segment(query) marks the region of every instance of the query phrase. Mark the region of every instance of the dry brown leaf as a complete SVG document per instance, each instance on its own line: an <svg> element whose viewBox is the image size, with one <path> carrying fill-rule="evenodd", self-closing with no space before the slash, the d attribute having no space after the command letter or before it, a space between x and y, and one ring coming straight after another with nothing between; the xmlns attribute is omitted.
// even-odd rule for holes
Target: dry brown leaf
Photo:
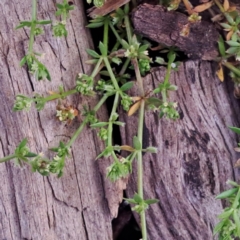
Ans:
<svg viewBox="0 0 240 240"><path fill-rule="evenodd" d="M191 3L187 0L183 0L183 2L186 8L189 15L191 15L193 13L192 9L193 7Z"/></svg>
<svg viewBox="0 0 240 240"><path fill-rule="evenodd" d="M130 108L128 112L128 116L132 116L139 108L141 104L141 101L137 101L137 102L133 104L131 108Z"/></svg>
<svg viewBox="0 0 240 240"><path fill-rule="evenodd" d="M126 145L122 145L124 146L120 146L121 150L132 152L136 151L135 150L133 147Z"/></svg>
<svg viewBox="0 0 240 240"><path fill-rule="evenodd" d="M216 73L220 81L223 82L224 80L224 76L222 64L219 64L219 68L217 72Z"/></svg>
<svg viewBox="0 0 240 240"><path fill-rule="evenodd" d="M236 9L236 6L232 6L228 8L228 12L231 12L236 11L237 7Z"/></svg>
<svg viewBox="0 0 240 240"><path fill-rule="evenodd" d="M141 100L141 97L137 96L133 97L131 97L132 101L136 102L137 101Z"/></svg>
<svg viewBox="0 0 240 240"><path fill-rule="evenodd" d="M227 35L226 38L226 39L228 42L231 38L234 32L233 30L230 30Z"/></svg>
<svg viewBox="0 0 240 240"><path fill-rule="evenodd" d="M228 0L224 0L223 7L225 11L229 11L228 10L230 6L229 5L229 1Z"/></svg>
<svg viewBox="0 0 240 240"><path fill-rule="evenodd" d="M98 16L104 16L111 12L112 12L117 9L129 2L131 0L107 0L102 7L98 8L94 7L88 10L89 16L92 18L94 18Z"/></svg>
<svg viewBox="0 0 240 240"><path fill-rule="evenodd" d="M234 167L240 167L240 159L238 159L236 163L235 162Z"/></svg>
<svg viewBox="0 0 240 240"><path fill-rule="evenodd" d="M197 6L192 10L195 12L199 13L204 11L210 8L213 4L212 0L211 2L208 2Z"/></svg>

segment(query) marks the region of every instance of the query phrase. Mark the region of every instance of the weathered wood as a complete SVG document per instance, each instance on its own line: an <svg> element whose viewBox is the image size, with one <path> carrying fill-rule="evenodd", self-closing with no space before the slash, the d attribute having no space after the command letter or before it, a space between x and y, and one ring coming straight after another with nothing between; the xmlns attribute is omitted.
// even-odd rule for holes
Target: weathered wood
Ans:
<svg viewBox="0 0 240 240"><path fill-rule="evenodd" d="M109 159L96 161L95 158L103 148L103 144L98 140L95 133L90 128L86 128L72 148L71 157L67 160L64 175L60 180L55 177L43 177L38 174L32 174L28 168L21 170L12 163L0 164L0 215L0 239L15 240L19 239L50 240L71 239L108 240L112 239L111 221L113 216L117 214L118 204L122 197L122 185L112 184L106 179L105 167L109 165ZM92 48L92 42L88 31L85 27L87 23L85 17L82 1L75 1L75 10L71 12L71 18L67 25L68 31L67 38L54 38L49 26L45 26L45 35L37 37L34 47L36 52L46 53L45 58L41 60L47 65L52 77L52 82L44 81L38 82L29 75L26 69L19 66L19 61L26 54L29 36L29 31L26 29L14 30L21 20L30 20L31 14L31 1L4 0L0 2L0 80L1 84L0 93L1 102L0 111L0 158L12 153L17 145L23 138L27 137L32 151L43 152L50 157L47 148L57 146L59 141L68 141L80 123L77 119L69 127L56 121L56 103L52 102L47 104L44 110L38 113L34 108L29 113L23 112L12 113L12 108L15 97L18 93L33 96L32 91L46 95L50 91L57 91L59 85L64 85L65 89L72 89L75 85L75 76L80 72L91 73L91 68L83 63L89 58L86 52L86 48ZM43 19L50 19L55 21L55 1L44 0L38 2L38 18ZM67 100L81 111L84 104L94 106L99 99L87 99L76 95ZM97 116L101 119L106 119L107 114L104 107Z"/></svg>
<svg viewBox="0 0 240 240"><path fill-rule="evenodd" d="M178 102L181 116L181 120L173 121L159 118L158 113L148 112L145 115L144 140L144 148L148 146L154 146L158 148L158 154L145 153L144 158L144 198L158 198L160 202L151 206L147 212L147 221L149 240L163 239L168 240L200 240L213 239L212 232L213 227L218 221L217 216L222 210L223 206L221 201L215 199L216 195L230 187L225 185L228 179L239 179L240 173L233 166L237 159L237 155L233 149L237 143L236 135L229 130L226 126L240 126L239 105L237 100L233 98L232 90L226 82L222 83L215 77L215 73L210 63L198 61L188 61L181 65L178 72L172 73L170 82L178 86L178 91L171 93L170 100ZM131 145L133 136L137 134L137 113L133 116L120 119L127 123L125 128L121 128L123 144ZM156 69L144 79L146 91L154 89L164 79L165 69L161 67ZM127 196L132 197L137 189L137 172L135 163L127 189ZM135 95L133 91L131 95Z"/></svg>
<svg viewBox="0 0 240 240"><path fill-rule="evenodd" d="M169 46L174 46L178 47L181 51L185 52L189 58L194 59L213 60L218 56L217 43L219 35L214 25L208 22L203 21L195 23L189 23L187 16L181 13L173 11L169 12L165 11L161 6L157 5L155 6L147 4L143 4L138 7L132 14L132 19L135 31L139 34L144 36L157 42Z"/></svg>

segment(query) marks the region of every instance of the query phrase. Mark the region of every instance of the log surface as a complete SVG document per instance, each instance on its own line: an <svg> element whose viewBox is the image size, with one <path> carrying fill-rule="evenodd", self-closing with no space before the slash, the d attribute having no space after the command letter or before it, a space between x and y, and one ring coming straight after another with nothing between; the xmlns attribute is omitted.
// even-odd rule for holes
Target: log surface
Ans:
<svg viewBox="0 0 240 240"><path fill-rule="evenodd" d="M43 177L37 173L32 173L29 167L22 169L14 166L14 162L8 162L0 165L0 239L13 240L31 239L38 240L78 240L112 240L112 234L111 219L117 214L118 204L122 197L122 189L106 180L106 168L109 164L109 160L94 161L104 145L98 140L95 133L86 127L71 149L71 157L67 159L63 177L59 179L55 176ZM49 70L52 78L51 82L45 81L37 82L27 71L26 67L20 68L19 62L27 52L29 35L29 29L14 30L21 20L31 20L31 1L4 0L0 2L0 80L1 84L0 93L1 102L0 111L0 158L13 153L19 142L24 138L28 138L30 149L34 152L43 152L48 157L53 157L46 149L58 146L59 140L67 142L80 124L80 120L76 120L69 126L56 121L56 102L49 102L42 111L38 112L33 108L28 112L13 112L12 109L15 97L19 93L33 97L33 91L45 95L50 91L58 91L58 86L63 85L66 91L72 89L75 85L75 77L80 72L91 74L91 68L84 63L89 57L86 52L86 48L93 48L89 31L85 28L87 24L82 1L75 1L75 10L70 13L71 17L67 24L68 34L67 38L53 38L50 26L45 26L45 34L37 37L34 46L36 52L45 53L45 58L40 59L45 63ZM43 0L38 2L38 19L50 19L55 21L56 1ZM72 105L81 111L84 105L92 107L97 103L98 99L93 100L76 95L68 98L68 103ZM101 119L106 119L108 115L104 107L97 116Z"/></svg>
<svg viewBox="0 0 240 240"><path fill-rule="evenodd" d="M177 92L171 92L170 99L178 102L181 118L176 121L158 118L159 113L145 112L143 147L154 146L158 148L158 154L145 153L143 162L144 172L144 199L157 198L161 202L150 206L146 213L149 240L163 239L168 240L200 240L213 239L212 230L218 221L217 215L221 213L223 206L220 200L216 200L215 196L231 187L225 185L228 179L239 180L240 171L233 167L238 157L234 150L237 144L237 135L230 131L227 126L240 126L239 105L238 101L233 98L233 91L226 82L222 83L216 78L214 69L210 63L202 61L188 61L180 66L179 71L171 74L170 82L178 86ZM120 119L126 122L126 127L121 129L123 144L131 145L133 136L137 134L137 113L133 116ZM163 81L166 70L162 67L156 69L144 79L146 91L154 89ZM131 198L137 190L137 170L135 161L132 175L127 188L127 197ZM132 90L131 95L136 97L137 91Z"/></svg>
<svg viewBox="0 0 240 240"><path fill-rule="evenodd" d="M158 5L155 6L147 4L143 4L138 7L132 14L132 19L135 31L139 34L150 39L167 46L174 46L178 48L186 54L189 58L194 59L212 60L216 58L218 54L217 42L219 38L219 35L214 25L208 22L203 21L195 23L190 23L187 16L181 13L174 11L168 12L164 10L162 6Z"/></svg>

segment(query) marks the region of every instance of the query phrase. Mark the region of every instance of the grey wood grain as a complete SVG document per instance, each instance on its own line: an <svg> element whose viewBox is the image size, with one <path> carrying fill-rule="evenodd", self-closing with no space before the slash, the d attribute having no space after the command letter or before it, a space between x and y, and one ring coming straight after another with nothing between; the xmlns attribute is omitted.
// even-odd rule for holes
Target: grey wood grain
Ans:
<svg viewBox="0 0 240 240"><path fill-rule="evenodd" d="M188 61L181 65L178 72L172 73L170 82L179 88L177 92L171 92L170 99L178 102L181 118L175 122L170 120L159 119L158 113L146 112L144 130L144 147L153 146L158 148L158 154L145 153L144 158L144 193L145 199L156 198L161 201L157 204L151 205L147 213L147 221L149 240L163 239L168 240L200 240L213 239L212 232L214 225L218 222L217 215L221 213L223 206L221 201L215 199L216 195L230 187L225 184L228 179L239 180L239 170L233 167L238 157L233 148L237 145L237 136L229 130L226 126L240 126L239 103L233 96L233 91L229 82L222 83L216 78L214 69L209 62L193 61ZM125 128L121 128L123 144L132 145L132 138L137 132L137 114L131 117L123 117L123 121L127 123ZM165 68L157 68L144 79L146 91L154 89L164 78ZM132 197L137 190L137 171L135 162L133 170L133 174L130 178L127 190L128 197ZM130 94L135 95L135 90Z"/></svg>
<svg viewBox="0 0 240 240"><path fill-rule="evenodd" d="M112 236L111 219L117 214L118 204L122 197L122 187L119 183L113 184L106 180L106 168L109 164L110 159L101 159L95 162L95 158L103 148L103 144L98 140L94 131L87 126L72 148L71 157L67 160L63 178L58 179L54 177L43 177L36 173L31 173L29 168L19 169L11 162L0 164L0 239L13 240L21 239L48 240L86 240L111 240ZM57 146L59 141L68 141L81 122L77 119L69 126L59 123L56 119L56 103L51 102L39 113L33 108L28 112L21 112L13 113L12 108L15 97L18 93L33 96L33 91L45 95L50 91L57 91L59 85L64 85L66 90L74 88L75 78L79 72L91 74L91 67L83 63L89 58L85 50L93 47L89 31L85 28L87 24L82 1L75 1L75 10L71 12L71 17L67 24L68 34L66 38L54 38L49 26L45 26L45 35L37 37L34 46L35 52L46 53L43 61L51 72L52 82L45 81L37 82L33 77L29 75L25 67L21 68L18 63L26 53L28 45L29 31L26 29L14 30L21 20L31 20L31 1L3 0L0 4L0 94L1 103L0 110L0 157L12 154L16 146L23 138L27 137L32 151L43 152L50 158L48 148ZM56 21L55 12L56 1L43 0L38 2L38 18ZM68 98L68 102L81 111L84 105L93 107L98 102L98 96L94 99L84 98L76 95ZM103 107L98 115L99 119L106 119L107 115L106 109Z"/></svg>

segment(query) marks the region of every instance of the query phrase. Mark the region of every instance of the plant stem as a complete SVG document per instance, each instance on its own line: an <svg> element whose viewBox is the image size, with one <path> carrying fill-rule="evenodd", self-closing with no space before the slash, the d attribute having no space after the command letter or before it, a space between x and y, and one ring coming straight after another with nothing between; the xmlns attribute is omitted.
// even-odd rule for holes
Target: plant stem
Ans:
<svg viewBox="0 0 240 240"><path fill-rule="evenodd" d="M109 119L110 119L108 126L108 146L112 146L112 136L113 126L113 122L112 118L113 116L116 112L119 100L119 92L116 92L113 105L110 117Z"/></svg>
<svg viewBox="0 0 240 240"><path fill-rule="evenodd" d="M138 193L141 198L144 199L143 192L143 166L142 155L142 151L138 151L137 155L138 175ZM142 146L143 132L144 116L145 102L141 100L141 104L139 113L138 132L138 139L141 144L141 148ZM147 235L146 222L145 211L142 211L140 215L141 221L142 239L143 240L147 240Z"/></svg>
<svg viewBox="0 0 240 240"><path fill-rule="evenodd" d="M82 131L85 126L86 125L88 121L87 116L82 123L81 123L79 127L70 140L67 144L66 147L68 148L72 147L71 146L77 138Z"/></svg>
<svg viewBox="0 0 240 240"><path fill-rule="evenodd" d="M88 122L88 118L86 117L79 127L70 140L66 145L67 148L70 148L79 135L82 131L85 126ZM105 94L100 100L98 103L93 109L94 112L98 111L100 107L101 107L108 97L109 96Z"/></svg>
<svg viewBox="0 0 240 240"><path fill-rule="evenodd" d="M124 20L125 25L127 34L127 36L129 44L131 44L132 40L132 29L130 24L129 15L125 15ZM128 8L129 9L129 3L127 3L124 7L125 12ZM129 10L127 11L129 12Z"/></svg>
<svg viewBox="0 0 240 240"><path fill-rule="evenodd" d="M120 76L124 74L131 60L130 58L127 58L124 63L120 72L119 73Z"/></svg>
<svg viewBox="0 0 240 240"><path fill-rule="evenodd" d="M50 95L44 98L43 100L46 102L61 98L64 98L75 93L77 93L77 90L75 89L73 89L62 93L58 93Z"/></svg>
<svg viewBox="0 0 240 240"><path fill-rule="evenodd" d="M109 28L109 19L106 19L104 22L104 30L103 43L108 50L108 36L109 38L108 34L109 30L108 32Z"/></svg>
<svg viewBox="0 0 240 240"><path fill-rule="evenodd" d="M100 58L99 59L97 63L94 68L93 72L91 73L91 77L93 77L93 78L97 75L100 70L100 66L103 60L104 59Z"/></svg>
<svg viewBox="0 0 240 240"><path fill-rule="evenodd" d="M37 0L32 0L32 20L30 34L29 45L28 54L32 54L33 52L33 48L34 38L35 34L34 34L36 26L36 22L37 10Z"/></svg>
<svg viewBox="0 0 240 240"><path fill-rule="evenodd" d="M215 3L219 8L221 12L225 12L223 7L219 1L220 0L214 0Z"/></svg>
<svg viewBox="0 0 240 240"><path fill-rule="evenodd" d="M109 25L111 29L118 41L118 42L122 44L122 40L121 36L120 36L111 22L109 22Z"/></svg>
<svg viewBox="0 0 240 240"><path fill-rule="evenodd" d="M103 59L105 63L105 65L108 71L113 84L115 89L117 90L115 91L119 91L120 89L117 81L110 65L109 61L107 57L103 57Z"/></svg>
<svg viewBox="0 0 240 240"><path fill-rule="evenodd" d="M230 63L228 62L224 62L224 61L221 63L233 72L238 75L239 78L240 76L240 69L237 68Z"/></svg>
<svg viewBox="0 0 240 240"><path fill-rule="evenodd" d="M137 81L141 97L142 95L143 97L145 93L144 92L143 82L141 76L138 63L137 58L133 58L135 59L132 59L132 63L134 67Z"/></svg>
<svg viewBox="0 0 240 240"><path fill-rule="evenodd" d="M16 155L14 154L7 156L3 158L1 158L0 163L2 163L10 160L16 157Z"/></svg>
<svg viewBox="0 0 240 240"><path fill-rule="evenodd" d="M100 100L98 103L93 109L94 112L97 112L99 109L107 99L109 96L110 95L105 94L104 95Z"/></svg>

